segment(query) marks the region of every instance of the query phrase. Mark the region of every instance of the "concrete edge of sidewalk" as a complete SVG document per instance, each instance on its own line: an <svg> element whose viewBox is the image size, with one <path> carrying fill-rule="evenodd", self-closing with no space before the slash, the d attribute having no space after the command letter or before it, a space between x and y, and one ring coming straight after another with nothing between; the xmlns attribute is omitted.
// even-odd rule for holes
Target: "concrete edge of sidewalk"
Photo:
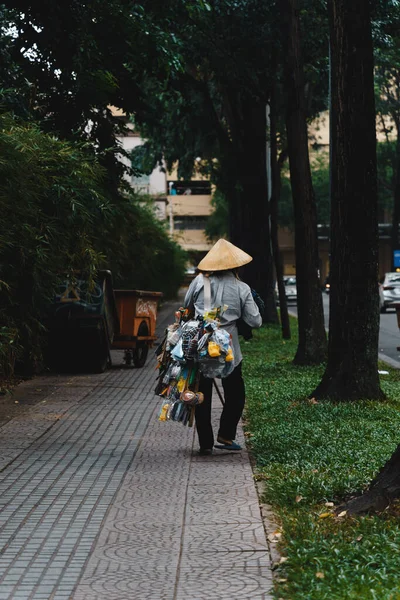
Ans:
<svg viewBox="0 0 400 600"><path fill-rule="evenodd" d="M280 563L280 560L282 556L278 549L280 539L280 535L275 535L281 533L281 527L271 506L263 501L263 497L265 490L265 482L257 479L257 471L256 462L251 450L251 449L246 442L246 449L248 458L253 475L253 480L257 495L261 518L264 530L270 558L270 565L273 582L279 575L277 568ZM244 429L244 422L241 423Z"/></svg>

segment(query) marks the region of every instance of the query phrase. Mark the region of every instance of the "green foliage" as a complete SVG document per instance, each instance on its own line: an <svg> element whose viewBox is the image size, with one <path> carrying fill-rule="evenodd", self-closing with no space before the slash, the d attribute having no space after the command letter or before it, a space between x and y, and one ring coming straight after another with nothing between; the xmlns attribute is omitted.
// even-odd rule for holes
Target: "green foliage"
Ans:
<svg viewBox="0 0 400 600"><path fill-rule="evenodd" d="M315 195L317 210L317 215L318 223L330 223L329 175L329 166L325 156L317 156L311 165L313 186ZM278 209L279 219L279 224L290 228L294 227L293 203L289 176L288 171L288 167L283 168L281 184L281 196Z"/></svg>
<svg viewBox="0 0 400 600"><path fill-rule="evenodd" d="M92 155L82 146L73 146L42 134L37 127L18 123L10 115L1 115L0 123L0 278L5 284L0 288L1 326L9 328L8 334L4 329L2 338L12 353L8 362L11 366L15 363L15 343L19 348L17 355L33 365L40 360L40 341L43 331L40 315L43 302L50 298L57 279L65 270L90 269L100 264L102 256L95 246L98 226L105 217L109 204L102 193L101 182L103 173ZM30 349L30 356L21 356L22 348L26 354ZM12 335L14 346L6 343ZM3 346L2 357L7 353Z"/></svg>
<svg viewBox="0 0 400 600"><path fill-rule="evenodd" d="M162 224L156 221L151 211L135 197L127 198L119 194L109 195L105 190L105 173L93 153L90 145L65 142L41 132L37 126L18 121L10 115L4 113L0 118L0 357L0 371L10 374L18 360L29 369L40 363L44 339L43 312L60 278L73 271L83 271L93 276L99 267L113 268L116 283L126 283L131 286L154 289L173 295L183 277L185 255L169 238Z"/></svg>
<svg viewBox="0 0 400 600"><path fill-rule="evenodd" d="M321 367L296 367L291 363L297 347L297 340L282 341L278 327L255 332L253 342L245 345L246 407L246 425L259 479L265 481L264 500L272 505L282 526L281 552L288 560L279 567L279 578L284 580L278 587L279 598L302 600L383 599L395 598L400 592L398 578L400 543L400 527L397 514L354 519L333 517L333 507L326 503L340 504L348 495L362 491L390 456L399 442L400 412L400 374L394 369L382 381L382 387L390 400L383 402L360 401L356 403L313 402L307 399L323 375Z"/></svg>
<svg viewBox="0 0 400 600"><path fill-rule="evenodd" d="M395 185L396 161L396 141L389 141L377 143L378 187L378 196L380 220L383 222L386 210L390 215L393 209Z"/></svg>
<svg viewBox="0 0 400 600"><path fill-rule="evenodd" d="M147 143L146 166L153 166L164 156L168 166L179 162L179 176L186 178L191 176L196 157L202 157L204 169L229 202L227 191L238 176L237 156L245 134L250 99L268 102L271 85L281 81L283 65L280 13L277 3L242 0L235 2L225 1L171 4L169 14L173 19L169 26L179 47L180 69L171 72L167 81L148 74L141 87L142 97L152 97L145 110L138 112L135 121ZM326 6L324 2L308 2L301 5L304 34L307 92L309 117L326 108L328 89L328 46ZM285 98L279 85L279 106L280 128L283 129L282 118L285 113Z"/></svg>
<svg viewBox="0 0 400 600"><path fill-rule="evenodd" d="M316 200L318 224L319 223L325 224L330 222L330 198L329 183L330 179L329 168L329 162L326 155L317 155L312 165L312 177L314 192Z"/></svg>
<svg viewBox="0 0 400 600"><path fill-rule="evenodd" d="M17 123L11 116L1 116L0 203L0 278L3 282L0 289L0 369L12 371L16 361L33 366L40 363L44 331L42 323L43 307L52 295L58 278L70 270L85 270L93 276L97 267L112 267L115 284L161 290L168 296L175 294L184 272L185 254L168 236L162 224L155 220L151 210L127 190L123 178L126 168L119 159L121 151L115 140L125 125L111 114L110 105L122 107L128 114L143 109L144 98L140 88L148 70L161 80L171 71L179 70L179 53L158 2L128 3L121 0L62 3L33 0L5 1L0 8L0 48L3 106L25 120ZM38 127L26 125L28 121L37 123Z"/></svg>
<svg viewBox="0 0 400 600"><path fill-rule="evenodd" d="M114 192L118 189L124 168L117 155L121 152L116 143L116 137L125 125L111 113L110 106L118 106L128 114L144 109L142 81L149 71L162 81L170 71L179 69L179 53L158 2L127 3L123 0L111 0L107 2L96 0L67 2L34 0L4 0L0 13L0 27L2 34L0 45L0 57L4 59L0 69L4 86L15 90L8 98L8 107L22 115L22 109L33 119L40 121L41 128L62 138L91 142L102 165L106 168L105 183ZM164 2L163 9L169 4Z"/></svg>
<svg viewBox="0 0 400 600"><path fill-rule="evenodd" d="M114 206L112 218L107 225L107 247L105 253L108 259L108 264L113 273L116 287L128 289L143 289L163 292L166 298L175 297L178 289L183 280L187 258L186 252L169 237L164 224L155 219L153 210L152 201L132 196L128 198L120 198L118 205Z"/></svg>
<svg viewBox="0 0 400 600"><path fill-rule="evenodd" d="M396 171L396 141L378 142L377 147L378 187L379 218L380 222L384 222L386 211L390 212L393 208L393 197L395 184L394 179L394 174ZM329 165L324 155L316 157L312 164L312 176L314 191L316 199L318 223L326 224L330 222L329 174ZM293 227L294 221L290 183L287 168L283 170L282 179L281 201L279 207L279 222L281 226Z"/></svg>

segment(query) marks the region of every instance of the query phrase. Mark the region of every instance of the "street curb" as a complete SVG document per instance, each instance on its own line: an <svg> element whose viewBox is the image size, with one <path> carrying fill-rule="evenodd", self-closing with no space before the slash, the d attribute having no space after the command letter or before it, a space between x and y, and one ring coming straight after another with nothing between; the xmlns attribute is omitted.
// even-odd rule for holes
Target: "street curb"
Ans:
<svg viewBox="0 0 400 600"><path fill-rule="evenodd" d="M400 369L400 362L395 360L388 356L382 353L378 353L378 357L381 361L386 363L390 366L397 369Z"/></svg>

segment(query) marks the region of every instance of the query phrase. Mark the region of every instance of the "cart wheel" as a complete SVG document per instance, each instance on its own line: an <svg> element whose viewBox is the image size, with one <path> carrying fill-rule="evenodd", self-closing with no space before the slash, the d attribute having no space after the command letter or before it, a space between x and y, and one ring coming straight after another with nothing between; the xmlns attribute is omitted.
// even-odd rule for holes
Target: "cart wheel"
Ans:
<svg viewBox="0 0 400 600"><path fill-rule="evenodd" d="M136 347L132 351L133 361L134 365L138 368L142 368L145 364L147 357L149 348L146 342L141 341L137 343ZM148 336L149 334L147 325L145 323L141 323L138 330L138 336Z"/></svg>
<svg viewBox="0 0 400 600"><path fill-rule="evenodd" d="M126 365L127 366L131 366L132 362L132 350L130 349L126 349L124 352L124 356L123 360Z"/></svg>

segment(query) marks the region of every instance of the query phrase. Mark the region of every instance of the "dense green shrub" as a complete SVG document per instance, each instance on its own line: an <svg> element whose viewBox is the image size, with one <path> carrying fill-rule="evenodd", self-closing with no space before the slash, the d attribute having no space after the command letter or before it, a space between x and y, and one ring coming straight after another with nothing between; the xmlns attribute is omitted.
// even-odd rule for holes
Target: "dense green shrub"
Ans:
<svg viewBox="0 0 400 600"><path fill-rule="evenodd" d="M93 275L97 268L112 268L116 284L159 290L170 296L175 293L183 275L185 255L177 245L170 240L162 224L156 221L149 208L140 203L137 198L118 195L111 197L104 192L104 172L98 163L91 147L59 140L40 131L37 126L14 120L13 115L3 114L0 118L0 371L11 375L17 361L30 368L40 364L45 331L42 323L43 311L61 277L66 273L77 270Z"/></svg>

